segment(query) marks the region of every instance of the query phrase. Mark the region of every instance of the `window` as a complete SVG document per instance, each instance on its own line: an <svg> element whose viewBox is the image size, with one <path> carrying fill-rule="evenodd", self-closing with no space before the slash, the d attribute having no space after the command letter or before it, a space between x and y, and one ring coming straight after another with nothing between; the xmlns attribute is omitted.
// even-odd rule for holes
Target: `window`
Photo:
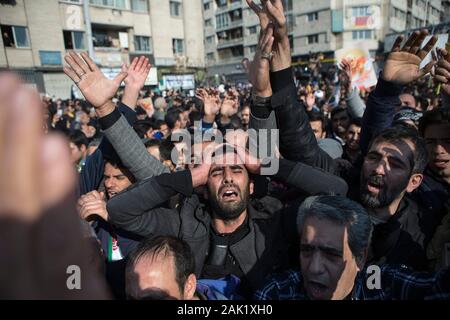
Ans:
<svg viewBox="0 0 450 320"><path fill-rule="evenodd" d="M405 20L405 12L400 10L399 9L394 7L393 9L393 13L392 16L403 20L404 18Z"/></svg>
<svg viewBox="0 0 450 320"><path fill-rule="evenodd" d="M230 19L228 14L226 13L222 14L220 14L216 16L216 28L220 28L227 27L229 25L229 21Z"/></svg>
<svg viewBox="0 0 450 320"><path fill-rule="evenodd" d="M132 10L136 12L148 12L148 4L147 0L132 0L131 2Z"/></svg>
<svg viewBox="0 0 450 320"><path fill-rule="evenodd" d="M2 34L4 46L6 47L25 48L30 48L29 40L28 31L26 27L10 26L3 25L0 26Z"/></svg>
<svg viewBox="0 0 450 320"><path fill-rule="evenodd" d="M313 35L309 35L308 38L308 44L312 44L320 42L319 41L319 35L317 34Z"/></svg>
<svg viewBox="0 0 450 320"><path fill-rule="evenodd" d="M127 9L127 1L125 0L90 0L90 3L96 5L112 7L119 9Z"/></svg>
<svg viewBox="0 0 450 320"><path fill-rule="evenodd" d="M179 17L181 14L181 3L176 1L170 1L170 12L171 16L175 17Z"/></svg>
<svg viewBox="0 0 450 320"><path fill-rule="evenodd" d="M252 54L256 52L257 48L257 46L255 45L249 47L249 52Z"/></svg>
<svg viewBox="0 0 450 320"><path fill-rule="evenodd" d="M65 49L76 50L78 50L85 49L84 34L83 32L73 31L63 31L64 42L65 44Z"/></svg>
<svg viewBox="0 0 450 320"><path fill-rule="evenodd" d="M314 13L310 13L307 15L308 21L309 22L318 20L318 12L312 12Z"/></svg>
<svg viewBox="0 0 450 320"><path fill-rule="evenodd" d="M176 54L183 54L184 52L184 40L182 39L174 39L172 40L173 46L173 53Z"/></svg>
<svg viewBox="0 0 450 320"><path fill-rule="evenodd" d="M144 36L136 36L134 37L135 43L135 51L150 52L152 52L150 37Z"/></svg>
<svg viewBox="0 0 450 320"><path fill-rule="evenodd" d="M208 3L204 3L204 11L206 11L210 9L210 2L206 2Z"/></svg>
<svg viewBox="0 0 450 320"><path fill-rule="evenodd" d="M254 27L249 27L248 30L250 35L255 34L256 34L258 30L257 31L257 26L252 26Z"/></svg>
<svg viewBox="0 0 450 320"><path fill-rule="evenodd" d="M209 44L212 44L214 40L214 36L210 36L206 38L206 42Z"/></svg>
<svg viewBox="0 0 450 320"><path fill-rule="evenodd" d="M372 39L372 30L358 30L352 32L352 38L353 40L357 40Z"/></svg>
<svg viewBox="0 0 450 320"><path fill-rule="evenodd" d="M214 61L214 53L208 53L207 56L207 60L212 61Z"/></svg>
<svg viewBox="0 0 450 320"><path fill-rule="evenodd" d="M283 7L285 10L286 11L292 11L293 7L293 0L283 0Z"/></svg>
<svg viewBox="0 0 450 320"><path fill-rule="evenodd" d="M212 26L212 20L211 19L207 19L206 21L205 19L205 26L208 27Z"/></svg>
<svg viewBox="0 0 450 320"><path fill-rule="evenodd" d="M369 16L369 7L367 6L363 6L365 7L353 7L352 9L352 13L353 17L362 17Z"/></svg>

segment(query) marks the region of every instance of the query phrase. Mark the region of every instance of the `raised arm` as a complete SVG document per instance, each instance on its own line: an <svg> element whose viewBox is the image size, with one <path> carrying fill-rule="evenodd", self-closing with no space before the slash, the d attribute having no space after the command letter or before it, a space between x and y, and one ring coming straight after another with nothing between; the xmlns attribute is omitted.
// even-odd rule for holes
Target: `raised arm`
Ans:
<svg viewBox="0 0 450 320"><path fill-rule="evenodd" d="M442 103L442 107L450 108L450 68L450 54L446 50L438 49L439 59L435 73L435 78L436 82L440 83L442 87L441 93Z"/></svg>
<svg viewBox="0 0 450 320"><path fill-rule="evenodd" d="M345 84L347 93L346 98L349 114L354 118L361 118L363 117L366 106L364 102L361 98L359 94L359 89L352 86L352 75L350 63L346 60L343 60L339 66L342 72L343 84L341 81L341 85Z"/></svg>
<svg viewBox="0 0 450 320"><path fill-rule="evenodd" d="M138 181L166 172L165 167L156 159L149 154L137 135L125 119L117 109L112 100L122 81L126 78L128 74L124 69L112 80L107 79L86 53L82 53L81 57L75 53L71 52L66 55L65 60L69 66L64 68L64 72L75 82L85 97L95 108L101 124L106 136L111 143L124 164Z"/></svg>
<svg viewBox="0 0 450 320"><path fill-rule="evenodd" d="M252 107L252 125L257 124L260 130L264 125L268 128L274 127L271 111L275 111L277 126L279 130L280 144L280 152L283 157L292 161L305 163L305 164L322 168L330 172L334 172L334 164L332 159L320 149L310 126L304 106L297 101L297 94L291 67L291 55L285 15L281 0L269 1L264 1L261 7L248 0L249 5L258 16L260 20L262 31L265 27L270 30L270 25L265 26L267 20L272 22L273 30L273 41L272 50L264 51L260 56L270 62L270 68L259 68L256 79L266 79L269 75L272 96L269 100L267 97L254 97L254 105L259 107ZM273 51L273 56L268 55Z"/></svg>
<svg viewBox="0 0 450 320"><path fill-rule="evenodd" d="M376 89L369 96L367 107L363 119L360 145L363 154L366 154L370 142L375 135L392 124L393 119L396 107L400 105L399 96L402 90L403 86L415 81L429 73L436 61L432 61L423 68L419 68L421 63L435 45L437 38L433 36L422 49L422 44L428 33L426 30L413 32L402 48L403 36L398 37L394 44L391 52L386 60L384 69L381 73Z"/></svg>
<svg viewBox="0 0 450 320"><path fill-rule="evenodd" d="M151 234L164 234L177 235L180 227L180 218L178 210L164 208L164 204L173 196L180 194L186 197L192 196L194 188L206 184L209 172L210 161L195 168L168 174L163 174L138 183L111 199L107 205L107 211L109 215L109 221L127 231L143 236L148 236Z"/></svg>

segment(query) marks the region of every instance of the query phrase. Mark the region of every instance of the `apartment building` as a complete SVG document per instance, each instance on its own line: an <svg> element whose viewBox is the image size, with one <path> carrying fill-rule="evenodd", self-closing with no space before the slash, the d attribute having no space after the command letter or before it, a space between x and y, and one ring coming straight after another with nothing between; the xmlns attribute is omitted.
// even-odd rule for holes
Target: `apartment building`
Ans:
<svg viewBox="0 0 450 320"><path fill-rule="evenodd" d="M242 59L246 57L252 59L256 50L260 30L258 18L248 6L245 0L201 0L203 5L206 63L208 70L208 78L212 83L225 80L234 82L245 81L246 77L242 68L241 63ZM293 3L298 0L284 0L286 12L288 18L289 32L293 37Z"/></svg>
<svg viewBox="0 0 450 320"><path fill-rule="evenodd" d="M311 52L322 52L327 57L332 57L335 50L362 43L373 53L379 49L387 34L439 24L443 10L441 0L317 0L313 2L309 0L295 0L294 5L295 20L294 35L294 56L304 56Z"/></svg>
<svg viewBox="0 0 450 320"><path fill-rule="evenodd" d="M88 1L88 10L90 21L94 59L101 69L111 78L118 73L122 63L129 63L135 56L146 55L154 66L146 84L152 86L164 87L168 83L175 87L180 83L192 85L194 78L203 75L205 66L203 36L202 3L198 1L178 0L22 0L2 0L0 4L0 26L2 34L0 41L0 68L9 68L17 71L32 85L52 96L66 98L70 96L71 81L62 72L64 54L68 50L87 51L89 47L85 13L83 1Z"/></svg>
<svg viewBox="0 0 450 320"><path fill-rule="evenodd" d="M362 43L373 53L377 51L384 40L386 34L432 25L439 24L444 14L442 1L447 4L448 0L296 0L284 0L294 61L304 59L311 53L323 53L326 58L334 58L334 51L346 47ZM256 49L259 34L258 19L249 8L245 0L203 0L203 6L206 61L209 79L220 81L226 79L230 81L239 81L245 79L240 63L244 57L252 58Z"/></svg>
<svg viewBox="0 0 450 320"><path fill-rule="evenodd" d="M450 0L442 0L442 21L446 22L450 22Z"/></svg>

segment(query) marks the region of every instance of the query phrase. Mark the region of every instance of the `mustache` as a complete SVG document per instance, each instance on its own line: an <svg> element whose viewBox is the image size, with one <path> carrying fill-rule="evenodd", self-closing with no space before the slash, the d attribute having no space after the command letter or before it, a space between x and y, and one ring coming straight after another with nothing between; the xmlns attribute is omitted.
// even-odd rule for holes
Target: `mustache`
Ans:
<svg viewBox="0 0 450 320"><path fill-rule="evenodd" d="M376 186L377 187L382 187L384 186L384 182L383 177L382 175L371 175L365 180L372 185Z"/></svg>

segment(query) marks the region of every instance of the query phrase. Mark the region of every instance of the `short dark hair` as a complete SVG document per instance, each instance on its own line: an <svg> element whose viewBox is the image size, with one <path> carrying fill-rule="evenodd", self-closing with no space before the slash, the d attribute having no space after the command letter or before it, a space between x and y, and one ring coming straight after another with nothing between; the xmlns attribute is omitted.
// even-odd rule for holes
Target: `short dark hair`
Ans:
<svg viewBox="0 0 450 320"><path fill-rule="evenodd" d="M160 130L162 125L164 125L167 123L163 120L156 120L154 123L154 129Z"/></svg>
<svg viewBox="0 0 450 320"><path fill-rule="evenodd" d="M162 161L171 160L171 155L172 151L175 147L175 144L171 141L171 137L168 137L168 138L162 141L161 140L161 144L159 148L160 153L160 157Z"/></svg>
<svg viewBox="0 0 450 320"><path fill-rule="evenodd" d="M310 111L312 112L307 112L309 118L309 122L313 122L320 121L322 124L322 129L324 132L326 127L326 123L325 119L321 113L317 112L314 112Z"/></svg>
<svg viewBox="0 0 450 320"><path fill-rule="evenodd" d="M297 216L297 222L298 232L302 233L305 222L308 217L316 217L320 219L325 219L330 220L347 227L348 237L348 243L354 257L357 258L363 258L366 251L369 247L373 229L371 220L366 210L358 203L342 196L314 196L306 199L299 208Z"/></svg>
<svg viewBox="0 0 450 320"><path fill-rule="evenodd" d="M230 119L230 129L236 130L239 129L243 129L242 121L240 117L236 114L234 114Z"/></svg>
<svg viewBox="0 0 450 320"><path fill-rule="evenodd" d="M119 169L127 176L131 183L135 183L137 181L136 180L133 175L123 163L119 157L118 155L113 153L114 154L108 155L104 155L104 160L105 166L107 162L108 163L114 167L114 168Z"/></svg>
<svg viewBox="0 0 450 320"><path fill-rule="evenodd" d="M134 123L133 128L140 138L143 139L145 135L149 129L153 128L153 124L151 120L147 119L145 120L139 120Z"/></svg>
<svg viewBox="0 0 450 320"><path fill-rule="evenodd" d="M196 121L201 121L202 119L202 114L200 112L194 111L189 114L189 121L192 127Z"/></svg>
<svg viewBox="0 0 450 320"><path fill-rule="evenodd" d="M87 148L89 144L89 141L85 134L82 131L78 130L74 130L69 136L69 140L79 148L83 145Z"/></svg>
<svg viewBox="0 0 450 320"><path fill-rule="evenodd" d="M167 113L165 117L165 121L167 125L170 129L174 129L176 122L180 120L181 110L177 108L172 108L168 110Z"/></svg>
<svg viewBox="0 0 450 320"><path fill-rule="evenodd" d="M398 124L391 127L385 129L378 134L374 138L370 144L369 149L373 144L377 142L384 141L393 143L406 140L410 141L414 144L415 148L413 151L413 159L409 159L410 163L412 169L411 174L419 173L423 173L427 165L428 161L427 151L425 142L423 138L419 135L418 131L409 125Z"/></svg>
<svg viewBox="0 0 450 320"><path fill-rule="evenodd" d="M350 122L350 126L353 125L355 125L359 127L362 127L362 118L358 117L356 118L352 118Z"/></svg>
<svg viewBox="0 0 450 320"><path fill-rule="evenodd" d="M425 112L421 119L420 118L419 126L419 130L422 136L424 136L426 130L429 126L437 124L449 124L450 122L450 108L446 107L442 107Z"/></svg>
<svg viewBox="0 0 450 320"><path fill-rule="evenodd" d="M149 140L144 143L144 144L146 148L153 147L155 146L159 148L161 145L161 141L157 139L149 139Z"/></svg>
<svg viewBox="0 0 450 320"><path fill-rule="evenodd" d="M347 108L339 107L334 108L331 112L331 119L333 119L333 117L337 114L341 112L345 112L348 117L351 118L351 115L349 113Z"/></svg>
<svg viewBox="0 0 450 320"><path fill-rule="evenodd" d="M126 268L127 279L138 261L143 257L148 257L155 258L159 256L168 257L173 257L175 267L176 279L180 292L184 292L184 286L189 276L195 273L195 260L191 249L187 243L183 240L172 236L156 236L158 237L149 238L141 242L129 256L128 262Z"/></svg>

